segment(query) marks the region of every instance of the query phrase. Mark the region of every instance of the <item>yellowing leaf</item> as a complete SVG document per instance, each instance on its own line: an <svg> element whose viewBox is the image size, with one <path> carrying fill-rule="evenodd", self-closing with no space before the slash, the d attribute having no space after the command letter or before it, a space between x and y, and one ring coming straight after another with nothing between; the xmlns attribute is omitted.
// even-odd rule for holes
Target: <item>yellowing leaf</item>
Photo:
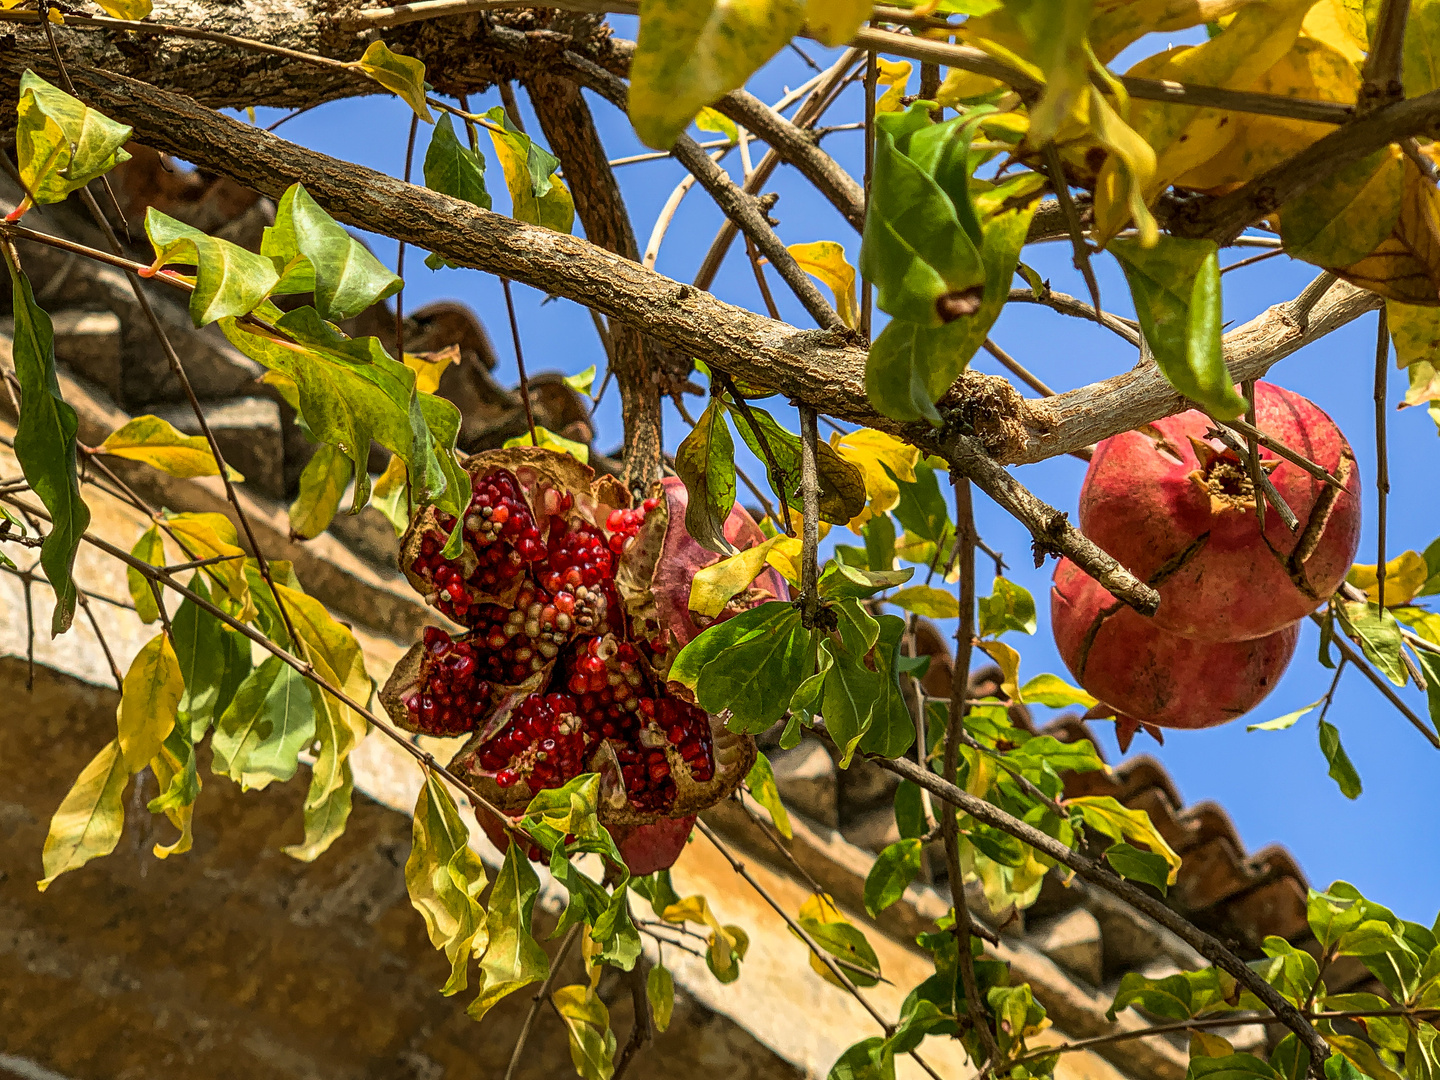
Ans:
<svg viewBox="0 0 1440 1080"><path fill-rule="evenodd" d="M116 123L27 70L20 77L17 123L15 130L16 150L23 187L41 204L56 203L131 157L122 147L132 133L131 127ZM21 207L30 205L28 193Z"/></svg>
<svg viewBox="0 0 1440 1080"><path fill-rule="evenodd" d="M117 738L124 764L131 773L140 771L159 753L161 745L174 726L184 685L179 661L167 635L162 633L149 641L137 653L123 681L122 699L117 709L118 731Z"/></svg>
<svg viewBox="0 0 1440 1080"><path fill-rule="evenodd" d="M292 539L312 539L325 531L333 519L352 476L353 466L348 456L336 446L326 443L318 448L301 473L297 498L289 507L290 535Z"/></svg>
<svg viewBox="0 0 1440 1080"><path fill-rule="evenodd" d="M893 510L899 503L900 492L897 481L915 483L914 468L919 459L919 450L888 434L869 428L862 428L848 434L832 433L830 443L840 456L861 470L868 498L867 509L849 523L850 529L858 534L869 519Z"/></svg>
<svg viewBox="0 0 1440 1080"><path fill-rule="evenodd" d="M832 241L818 241L809 243L789 245L787 249L795 258L801 268L828 286L834 294L837 312L847 327L854 328L858 325L859 309L855 289L855 270L846 260L843 245Z"/></svg>
<svg viewBox="0 0 1440 1080"><path fill-rule="evenodd" d="M705 107L700 110L695 117L694 124L698 129L724 135L732 146L739 142L739 133L736 123L728 117L711 107Z"/></svg>
<svg viewBox="0 0 1440 1080"><path fill-rule="evenodd" d="M710 618L717 617L733 597L748 587L765 567L772 550L779 547L786 563L791 563L798 558L802 545L799 540L787 537L783 534L766 540L760 544L740 551L696 572L693 579L689 599L690 610Z"/></svg>
<svg viewBox="0 0 1440 1080"><path fill-rule="evenodd" d="M557 158L516 129L504 109L497 105L485 114L492 125L488 129L512 199L512 214L516 219L568 234L573 226L574 208L572 196L556 173L560 163Z"/></svg>
<svg viewBox="0 0 1440 1080"><path fill-rule="evenodd" d="M638 39L631 67L630 118L640 140L653 149L669 149L700 109L739 87L801 30L807 11L803 0L641 0Z"/></svg>
<svg viewBox="0 0 1440 1080"><path fill-rule="evenodd" d="M438 392L440 381L449 364L460 362L460 353L458 345L452 344L443 350L422 355L408 353L404 354L404 364L416 373L415 392L433 394Z"/></svg>
<svg viewBox="0 0 1440 1080"><path fill-rule="evenodd" d="M126 567L127 586L141 621L147 624L155 622L159 619L159 611L154 592L147 577L131 567ZM164 547L158 526L153 525L143 533L130 552L133 556L157 567L165 564Z"/></svg>
<svg viewBox="0 0 1440 1080"><path fill-rule="evenodd" d="M409 104L419 118L428 123L434 123L426 103L425 66L423 62L415 58L394 53L381 41L375 41L367 49L359 61L353 62L350 66L356 67L382 86L399 96Z"/></svg>
<svg viewBox="0 0 1440 1080"><path fill-rule="evenodd" d="M412 849L405 865L405 879L411 903L424 918L432 945L444 952L451 965L451 975L443 991L447 995L463 990L467 984L467 965L472 953L482 953L488 943L485 910L478 899L487 882L484 866L469 845L470 832L461 818L448 789L435 773L427 769L415 808L412 833Z"/></svg>
<svg viewBox="0 0 1440 1080"><path fill-rule="evenodd" d="M244 552L239 546L236 528L225 515L217 513L178 513L164 515L166 524L184 550L183 561L214 558L224 556L224 560L205 567L204 571L211 580L220 585L237 610L230 612L243 621L254 615L243 565Z"/></svg>
<svg viewBox="0 0 1440 1080"><path fill-rule="evenodd" d="M880 970L878 958L862 932L841 913L828 894L813 894L802 903L798 913L798 923L825 951L845 962L841 967L854 984L864 988L876 984ZM809 950L808 957L812 970L828 983L844 988L844 983L836 977L827 964L813 952Z"/></svg>
<svg viewBox="0 0 1440 1080"><path fill-rule="evenodd" d="M647 995L656 1029L661 1032L667 1031L673 1013L674 1001L674 987L673 978L668 969L657 963L650 971L647 977Z"/></svg>
<svg viewBox="0 0 1440 1080"><path fill-rule="evenodd" d="M1425 585L1429 577L1428 567L1423 556L1411 549L1386 562L1385 602L1387 607L1409 604ZM1376 564L1354 564L1345 579L1352 585L1365 591L1369 600L1374 604L1380 599Z"/></svg>
<svg viewBox="0 0 1440 1080"><path fill-rule="evenodd" d="M94 858L106 855L113 851L121 835L124 818L123 793L129 777L117 740L112 740L92 760L81 773L52 818L42 852L42 865L46 876L37 885L42 893L62 873L79 867Z"/></svg>
<svg viewBox="0 0 1440 1080"><path fill-rule="evenodd" d="M535 429L535 445L571 456L583 464L589 464L589 446L556 434L541 426L537 425ZM504 448L532 446L531 435L527 432L506 440L503 444Z"/></svg>
<svg viewBox="0 0 1440 1080"><path fill-rule="evenodd" d="M1145 812L1126 807L1110 796L1085 796L1065 800L1066 809L1079 809L1087 826L1095 829L1117 842L1141 843L1152 852L1165 858L1169 865L1168 883L1172 886L1176 882L1181 860L1156 829Z"/></svg>
<svg viewBox="0 0 1440 1080"><path fill-rule="evenodd" d="M143 20L151 14L152 8L152 0L96 0L97 4L109 15L114 18L135 21Z"/></svg>
<svg viewBox="0 0 1440 1080"><path fill-rule="evenodd" d="M924 617L944 619L959 617L959 603L953 592L923 585L917 585L900 589L887 598L890 603Z"/></svg>
<svg viewBox="0 0 1440 1080"><path fill-rule="evenodd" d="M610 1025L608 1010L590 986L573 985L556 989L551 995L551 1001L567 1029L570 1053L577 1075L584 1080L610 1080L614 1073L613 1059L616 1048L616 1040Z"/></svg>
<svg viewBox="0 0 1440 1080"><path fill-rule="evenodd" d="M695 922L708 926L712 931L708 941L707 960L713 973L723 982L733 981L738 975L738 963L748 945L748 936L736 927L721 925L703 895L693 895L667 906L661 913L661 918L669 922ZM743 937L745 946L740 945Z"/></svg>
<svg viewBox="0 0 1440 1080"><path fill-rule="evenodd" d="M1380 246L1395 226L1400 208L1405 173L1399 148L1387 147L1336 171L1324 184L1316 185L1287 202L1279 214L1284 248L1290 256L1320 266L1343 266L1358 262Z"/></svg>
<svg viewBox="0 0 1440 1080"><path fill-rule="evenodd" d="M523 851L512 840L492 891L488 910L489 944L481 960L479 993L466 1012L478 1021L500 1000L524 986L544 979L549 970L548 956L531 934L532 912L539 889L538 877Z"/></svg>
<svg viewBox="0 0 1440 1080"><path fill-rule="evenodd" d="M1157 161L1155 151L1147 141L1119 116L1099 92L1092 90L1088 92L1090 123L1097 142L1109 152L1097 176L1094 194L1094 215L1096 240L1102 247L1132 221L1139 232L1142 246L1153 246L1158 238L1158 227L1147 205L1147 193L1156 183Z"/></svg>
<svg viewBox="0 0 1440 1080"><path fill-rule="evenodd" d="M270 258L250 251L224 239L212 236L164 214L152 206L147 211L144 227L156 253L152 266L141 275L150 275L169 265L178 264L197 267L195 286L189 301L189 312L195 325L200 328L223 317L244 315L254 310L280 282L280 276Z"/></svg>
<svg viewBox="0 0 1440 1080"><path fill-rule="evenodd" d="M1440 308L1411 305L1392 300L1386 300L1387 325L1395 348L1397 368L1405 368L1420 362L1433 362L1440 353Z"/></svg>
<svg viewBox="0 0 1440 1080"><path fill-rule="evenodd" d="M807 0L805 15L806 29L827 47L836 47L848 43L871 15L873 10L873 0Z"/></svg>
<svg viewBox="0 0 1440 1080"><path fill-rule="evenodd" d="M1000 666L1002 673L1001 689L1007 698L1019 699L1018 676L1020 656L1014 648L1000 641L985 640L977 642L978 647L988 654Z"/></svg>
<svg viewBox="0 0 1440 1080"><path fill-rule="evenodd" d="M353 777L348 759L342 763L340 781L313 806L308 799L304 809L304 839L302 843L283 847L284 853L302 862L309 862L319 857L344 831L352 807Z"/></svg>
<svg viewBox="0 0 1440 1080"><path fill-rule="evenodd" d="M1399 214L1389 235L1366 257L1349 265L1329 267L1337 275L1354 284L1389 299L1415 305L1434 306L1440 302L1440 191L1407 159L1403 162L1404 178Z"/></svg>
<svg viewBox="0 0 1440 1080"><path fill-rule="evenodd" d="M955 108L968 101L987 96L1004 85L998 80L980 75L958 68L950 68L935 96L936 103L942 106Z"/></svg>
<svg viewBox="0 0 1440 1080"><path fill-rule="evenodd" d="M175 429L167 420L148 414L133 419L107 437L100 449L110 455L143 462L173 476L184 478L217 475L219 471L208 442L203 436L188 436ZM228 471L232 481L243 481L244 477L232 468Z"/></svg>
<svg viewBox="0 0 1440 1080"><path fill-rule="evenodd" d="M877 55L877 85L889 87L876 101L875 108L877 113L900 112L905 108L904 99L912 66L909 62L888 60Z"/></svg>
<svg viewBox="0 0 1440 1080"><path fill-rule="evenodd" d="M398 536L403 535L410 523L410 509L407 498L407 473L404 460L397 455L392 454L384 473L375 481L371 503L389 520Z"/></svg>

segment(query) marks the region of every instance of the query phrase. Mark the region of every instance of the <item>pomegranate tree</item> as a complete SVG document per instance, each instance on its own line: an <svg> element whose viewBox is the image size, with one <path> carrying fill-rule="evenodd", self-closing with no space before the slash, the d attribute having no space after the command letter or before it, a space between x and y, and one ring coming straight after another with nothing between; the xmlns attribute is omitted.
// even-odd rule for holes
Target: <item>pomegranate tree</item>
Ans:
<svg viewBox="0 0 1440 1080"><path fill-rule="evenodd" d="M1139 578L1157 587L1162 601L1153 621L1156 627L1205 642L1263 638L1318 609L1339 586L1355 557L1360 527L1359 475L1351 447L1331 419L1309 400L1277 386L1259 381L1254 388L1258 429L1327 469L1345 485L1341 490L1261 447L1260 457L1271 482L1299 520L1293 533L1267 505L1263 532L1256 518L1256 494L1249 473L1235 453L1204 435L1215 425L1205 414L1192 410L1156 421L1152 426L1105 439L1095 450L1079 498L1082 531Z"/></svg>
<svg viewBox="0 0 1440 1080"><path fill-rule="evenodd" d="M1052 626L1060 655L1079 684L1125 720L1163 727L1189 729L1215 726L1237 718L1256 706L1275 687L1293 655L1298 637L1298 621L1265 636L1233 642L1202 641L1170 633L1125 605L1066 557L1057 565L1051 597Z"/></svg>
<svg viewBox="0 0 1440 1080"><path fill-rule="evenodd" d="M538 790L560 786L583 772L601 776L600 820L620 828L640 864L677 856L690 825L651 826L660 819L685 818L731 794L754 762L754 744L699 708L684 687L666 681L673 657L699 630L687 607L694 572L720 558L696 545L684 530L684 485L669 479L636 508L625 488L565 455L529 447L490 451L467 460L473 495L462 523L433 507L419 513L402 543L401 567L410 583L440 612L467 629L456 636L432 626L396 667L380 696L388 712L405 730L437 736L471 736L453 764L495 807L518 814ZM764 538L755 522L737 504L726 524L726 534L740 547ZM761 577L735 608L784 594L784 583L772 574ZM447 558L445 546L458 524L460 553Z"/></svg>

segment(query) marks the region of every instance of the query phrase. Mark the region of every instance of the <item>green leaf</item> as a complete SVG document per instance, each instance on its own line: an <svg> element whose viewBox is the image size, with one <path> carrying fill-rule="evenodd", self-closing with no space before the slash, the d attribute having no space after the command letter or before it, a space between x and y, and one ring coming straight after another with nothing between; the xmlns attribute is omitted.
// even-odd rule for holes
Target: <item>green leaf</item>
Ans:
<svg viewBox="0 0 1440 1080"><path fill-rule="evenodd" d="M1282 1039L1271 1054L1269 1064L1282 1080L1304 1080L1309 1073L1310 1055L1308 1050L1300 1043L1297 1035L1293 1032L1288 1034Z"/></svg>
<svg viewBox="0 0 1440 1080"><path fill-rule="evenodd" d="M1245 411L1245 401L1236 390L1224 361L1221 343L1222 315L1218 250L1214 242L1161 236L1157 245L1147 249L1136 239L1119 238L1108 245L1126 273L1144 337L1162 374L1179 393L1192 400L1220 420L1235 419Z"/></svg>
<svg viewBox="0 0 1440 1080"><path fill-rule="evenodd" d="M969 192L969 143L975 122L961 116L936 126L931 122L928 105L915 104L906 112L877 114L871 196L866 215L859 269L877 287L876 305L896 319L919 327L938 328L953 318L936 307L944 299L982 285L988 275L981 255L982 237Z"/></svg>
<svg viewBox="0 0 1440 1080"><path fill-rule="evenodd" d="M780 796L771 765L764 753L757 753L755 762L746 778L746 785L752 797L769 812L776 829L787 839L794 838L788 813Z"/></svg>
<svg viewBox="0 0 1440 1080"><path fill-rule="evenodd" d="M45 876L37 885L43 893L60 874L80 867L92 859L106 855L114 850L123 829L124 816L123 795L130 774L126 766L117 740L111 740L84 768L52 818L42 851L42 863Z"/></svg>
<svg viewBox="0 0 1440 1080"><path fill-rule="evenodd" d="M1165 859L1170 868L1166 884L1175 885L1181 860L1160 834L1144 811L1131 809L1109 796L1083 796L1067 800L1067 808L1080 811L1086 827L1093 828L1117 842L1134 842L1142 844Z"/></svg>
<svg viewBox="0 0 1440 1080"><path fill-rule="evenodd" d="M838 562L832 562L822 573L817 584L820 596L828 600L867 599L884 590L905 583L914 575L913 568L885 571L869 571Z"/></svg>
<svg viewBox="0 0 1440 1080"><path fill-rule="evenodd" d="M148 414L134 418L108 436L99 449L110 455L143 462L173 476L184 478L218 475L219 470L208 442L203 436L187 436L159 417ZM245 477L230 467L227 474L232 481L241 482Z"/></svg>
<svg viewBox="0 0 1440 1080"><path fill-rule="evenodd" d="M1274 731L1285 730L1291 727L1301 718L1325 702L1323 697L1293 712L1285 714L1272 720L1247 726L1245 731Z"/></svg>
<svg viewBox="0 0 1440 1080"><path fill-rule="evenodd" d="M1396 617L1388 610L1381 611L1377 605L1362 602L1340 601L1336 606L1341 624L1349 635L1360 645L1365 655L1387 679L1397 686L1404 686L1409 675L1401 656L1403 643Z"/></svg>
<svg viewBox="0 0 1440 1080"><path fill-rule="evenodd" d="M567 1030L571 1060L577 1074L583 1080L610 1080L614 1072L613 1058L616 1048L616 1038L611 1030L607 1008L589 986L581 984L563 987L552 992L551 1001Z"/></svg>
<svg viewBox="0 0 1440 1080"><path fill-rule="evenodd" d="M41 204L56 203L131 157L122 147L132 134L132 127L116 123L27 70L21 75L17 125L15 129L16 149L22 185ZM22 207L30 202L28 194Z"/></svg>
<svg viewBox="0 0 1440 1080"><path fill-rule="evenodd" d="M563 376L562 380L565 384L578 393L587 396L592 396L592 391L597 369L597 365L593 364L577 374Z"/></svg>
<svg viewBox="0 0 1440 1080"><path fill-rule="evenodd" d="M491 125L488 129L512 199L512 216L518 220L568 234L573 229L574 207L572 196L564 183L556 174L560 164L557 158L516 128L503 107L497 105L485 114Z"/></svg>
<svg viewBox="0 0 1440 1080"><path fill-rule="evenodd" d="M806 9L802 0L747 0L741 3L722 3L718 0L641 0L640 25L631 72L629 107L630 119L640 140L651 148L668 150L701 110L743 84L802 29Z"/></svg>
<svg viewBox="0 0 1440 1080"><path fill-rule="evenodd" d="M879 618L880 632L872 650L862 655L828 637L822 641L820 648L830 656L832 663L825 680L822 710L827 726L841 752L840 768L846 768L857 749L893 758L903 754L914 741L915 726L900 690L896 662L905 621L893 615Z"/></svg>
<svg viewBox="0 0 1440 1080"><path fill-rule="evenodd" d="M256 254L226 240L211 236L164 214L152 206L146 211L145 230L154 247L155 258L147 274L153 274L165 267L177 264L196 267L195 287L189 302L189 312L196 327L202 327L222 318L248 314L261 304L281 280L274 261L262 254Z"/></svg>
<svg viewBox="0 0 1440 1080"><path fill-rule="evenodd" d="M1359 1070L1362 1075L1372 1080L1401 1080L1400 1076L1383 1062L1374 1048L1366 1041L1356 1036L1322 1033L1326 1042Z"/></svg>
<svg viewBox="0 0 1440 1080"><path fill-rule="evenodd" d="M864 887L864 901L866 909L872 918L899 900L908 886L920 873L922 842L918 839L903 839L885 847L880 853L867 876Z"/></svg>
<svg viewBox="0 0 1440 1080"><path fill-rule="evenodd" d="M1186 1080L1276 1080L1277 1075L1268 1063L1250 1054L1239 1053L1221 1057L1192 1057Z"/></svg>
<svg viewBox="0 0 1440 1080"><path fill-rule="evenodd" d="M793 693L814 667L814 647L810 632L801 625L800 612L788 603L773 600L709 628L683 649L672 667L669 678L693 687L701 707L714 714L731 709L730 727L739 731L761 731L783 717ZM713 640L696 649L707 637Z"/></svg>
<svg viewBox="0 0 1440 1080"><path fill-rule="evenodd" d="M493 205L484 180L486 165L484 157L457 139L450 114L443 114L435 126L423 165L424 182L427 187L488 210Z"/></svg>
<svg viewBox="0 0 1440 1080"><path fill-rule="evenodd" d="M1123 877L1154 886L1163 894L1167 893L1169 865L1163 856L1140 850L1126 843L1118 843L1105 850L1105 857L1115 871Z"/></svg>
<svg viewBox="0 0 1440 1080"><path fill-rule="evenodd" d="M1364 905L1353 899L1311 889L1307 898L1307 920L1311 930L1323 950L1329 950L1346 934L1358 926L1364 917Z"/></svg>
<svg viewBox="0 0 1440 1080"><path fill-rule="evenodd" d="M724 525L734 504L736 479L733 442L725 415L725 406L717 399L713 398L691 431L676 450L675 465L677 474L685 485L688 497L685 519L686 530L703 548L724 555L730 554L733 548L725 536Z"/></svg>
<svg viewBox="0 0 1440 1080"><path fill-rule="evenodd" d="M601 790L600 776L596 773L586 773L573 778L561 787L540 790L532 798L520 820L520 824L542 848L553 851L565 848L567 836L574 835L576 849L606 854L618 865L623 860L608 831L599 823L597 815Z"/></svg>
<svg viewBox="0 0 1440 1080"><path fill-rule="evenodd" d="M1404 161L1399 152L1387 147L1335 169L1324 184L1313 185L1286 202L1279 219L1283 248L1290 256L1320 266L1346 267L1369 256L1390 234L1399 216L1404 182Z"/></svg>
<svg viewBox="0 0 1440 1080"><path fill-rule="evenodd" d="M432 946L444 952L452 970L442 993L449 995L467 988L467 965L473 953L483 952L488 942L487 918L479 898L488 880L479 856L470 847L470 833L455 804L447 786L432 770L425 769L425 780L416 802L412 828L412 848L405 865L405 881L412 906L423 916Z"/></svg>
<svg viewBox="0 0 1440 1080"><path fill-rule="evenodd" d="M856 986L867 987L877 984L881 971L879 960L864 934L843 916L828 895L814 893L803 902L799 910L797 922L824 950L846 962L842 969ZM812 953L809 958L811 968L831 985L844 986L823 961Z"/></svg>
<svg viewBox="0 0 1440 1080"><path fill-rule="evenodd" d="M423 122L434 123L426 102L425 64L416 58L394 53L381 41L373 41L360 59L352 64L382 86L403 99Z"/></svg>
<svg viewBox="0 0 1440 1080"><path fill-rule="evenodd" d="M922 837L928 832L929 822L924 807L924 802L920 788L913 781L902 779L897 786L894 796L894 810L899 835L906 839L914 839Z"/></svg>
<svg viewBox="0 0 1440 1080"><path fill-rule="evenodd" d="M1018 631L1032 635L1036 632L1036 610L1033 598L1025 588L1003 577L995 577L992 596L980 598L978 605L979 623L979 633L983 636L1003 634L1008 631Z"/></svg>
<svg viewBox="0 0 1440 1080"><path fill-rule="evenodd" d="M872 518L864 527L863 532L867 557L866 566L869 570L886 571L894 569L895 559L895 529L893 520L887 513Z"/></svg>
<svg viewBox="0 0 1440 1080"><path fill-rule="evenodd" d="M1338 729L1327 721L1322 720L1319 724L1319 736L1321 749L1329 765L1329 774L1338 784L1342 793L1349 799L1354 800L1362 793L1362 785L1358 774L1341 744Z"/></svg>
<svg viewBox="0 0 1440 1080"><path fill-rule="evenodd" d="M1067 683L1056 675L1047 673L1033 677L1020 688L1020 700L1028 704L1038 704L1053 708L1062 708L1072 706L1082 706L1088 709L1098 703L1086 692Z"/></svg>
<svg viewBox="0 0 1440 1080"><path fill-rule="evenodd" d="M958 618L960 612L958 599L952 592L924 585L918 585L900 589L887 598L888 602L921 616L938 619Z"/></svg>
<svg viewBox="0 0 1440 1080"><path fill-rule="evenodd" d="M735 421L742 437L751 450L766 467L770 486L777 496L786 500L793 508L803 510L803 498L800 490L802 449L799 437L787 431L767 411L751 405L750 412L765 439L764 445L744 415L736 415ZM832 524L846 524L863 511L866 503L865 477L856 466L847 461L827 442L817 439L816 460L820 504L819 519ZM771 457L782 475L770 468Z"/></svg>
<svg viewBox="0 0 1440 1080"><path fill-rule="evenodd" d="M827 1075L827 1080L895 1080L894 1055L885 1038L880 1036L871 1036L849 1047L835 1063Z"/></svg>
<svg viewBox="0 0 1440 1080"><path fill-rule="evenodd" d="M304 810L304 838L302 843L283 847L284 853L302 862L309 862L319 857L344 832L352 806L353 776L349 760L343 760L340 765L338 780L317 802L308 797ZM311 796L316 786L312 777Z"/></svg>
<svg viewBox="0 0 1440 1080"><path fill-rule="evenodd" d="M306 307L288 313L275 324L294 340L273 337L229 319L220 324L226 336L241 351L264 366L289 376L297 388L303 416L318 440L341 448L356 466L354 508L362 507L369 498L368 460L372 438L407 462L417 499L434 498L448 486L415 390L415 372L387 356L374 338L349 340L318 319L314 309Z"/></svg>
<svg viewBox="0 0 1440 1080"><path fill-rule="evenodd" d="M508 439L501 445L508 447L537 445L573 457L584 465L589 463L590 448L587 444L565 438L537 425L534 430L536 439L533 443L529 432Z"/></svg>
<svg viewBox="0 0 1440 1080"><path fill-rule="evenodd" d="M155 856L163 860L171 855L189 852L193 843L193 808L201 788L194 747L186 724L176 723L150 763L161 793L149 801L146 808L153 814L163 813L180 832L179 838L167 845L157 842L152 849Z"/></svg>
<svg viewBox="0 0 1440 1080"><path fill-rule="evenodd" d="M940 487L937 471L930 465L922 461L913 467L914 481L896 479L899 495L894 515L908 533L938 546L947 547L954 536L948 505Z"/></svg>
<svg viewBox="0 0 1440 1080"><path fill-rule="evenodd" d="M942 420L935 405L965 369L988 335L1009 296L1010 286L1033 212L1031 205L1004 212L986 223L981 254L984 269L983 288L976 311L935 328L901 318L893 319L871 345L866 368L866 394L872 404L882 413L901 422L925 419L938 426Z"/></svg>
<svg viewBox="0 0 1440 1080"><path fill-rule="evenodd" d="M218 720L212 739L212 771L235 781L244 790L261 790L274 781L287 781L297 773L299 752L315 742L316 716L307 680L289 665L271 655L249 673Z"/></svg>
<svg viewBox="0 0 1440 1080"><path fill-rule="evenodd" d="M672 1016L674 1003L674 986L672 974L663 965L657 964L649 972L647 978L647 996L656 1029L662 1033L667 1030Z"/></svg>
<svg viewBox="0 0 1440 1080"><path fill-rule="evenodd" d="M748 588L765 568L772 549L779 547L793 557L800 553L801 541L778 534L753 547L745 548L695 572L691 585L688 603L691 612L713 619L721 614L735 596Z"/></svg>
<svg viewBox="0 0 1440 1080"><path fill-rule="evenodd" d="M137 614L143 623L149 624L159 620L159 610L154 591L149 583L149 579L131 566L126 569L128 591L135 605ZM158 526L152 524L139 538L131 551L131 555L156 567L165 565L164 545Z"/></svg>
<svg viewBox="0 0 1440 1080"><path fill-rule="evenodd" d="M292 540L312 539L324 532L330 524L353 474L354 467L350 458L336 446L326 443L319 447L301 473L298 496L289 508L290 534Z"/></svg>
<svg viewBox="0 0 1440 1080"><path fill-rule="evenodd" d="M25 479L51 515L51 525L41 548L41 565L57 599L51 621L52 637L67 631L73 619L79 595L72 574L75 555L91 517L79 489L76 438L78 419L75 410L63 400L55 368L53 328L49 316L37 305L27 276L7 257L13 288L13 362L21 393L20 409L13 447Z"/></svg>
<svg viewBox="0 0 1440 1080"><path fill-rule="evenodd" d="M225 628L218 619L187 598L179 606L172 618L172 638L185 687L178 709L177 722L188 730L191 744L203 737L213 721L222 714L251 668L249 640ZM211 597L201 574L196 572L189 584L190 589L207 601Z"/></svg>
<svg viewBox="0 0 1440 1080"><path fill-rule="evenodd" d="M1153 979L1132 971L1122 977L1113 1003L1107 1013L1112 1022L1118 1012L1128 1007L1136 1006L1156 1017L1171 1020L1187 1020L1213 1008L1229 1008L1227 1001L1234 989L1235 981L1232 976L1216 968L1206 968Z"/></svg>
<svg viewBox="0 0 1440 1080"><path fill-rule="evenodd" d="M276 210L275 224L264 231L260 252L273 260L277 268L282 268L282 288L276 291L295 292L315 291L315 308L324 320L336 322L352 318L372 305L397 293L403 285L402 280L378 261L373 254L320 207L298 182L284 193Z"/></svg>
<svg viewBox="0 0 1440 1080"><path fill-rule="evenodd" d="M488 909L489 945L481 961L479 992L466 1011L473 1019L480 1020L503 998L529 984L543 980L549 971L549 958L530 932L534 904L539 892L539 880L523 850L512 840L506 854L505 861L495 880Z"/></svg>

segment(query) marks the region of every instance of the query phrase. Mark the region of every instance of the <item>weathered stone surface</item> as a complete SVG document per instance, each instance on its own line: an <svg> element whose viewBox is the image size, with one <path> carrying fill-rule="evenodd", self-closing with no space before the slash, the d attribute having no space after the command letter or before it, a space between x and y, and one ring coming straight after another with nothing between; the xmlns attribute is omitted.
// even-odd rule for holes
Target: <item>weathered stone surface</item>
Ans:
<svg viewBox="0 0 1440 1080"><path fill-rule="evenodd" d="M838 824L838 789L837 772L833 759L822 744L811 738L807 738L791 750L776 750L768 753L779 791L785 803L817 822L833 827Z"/></svg>
<svg viewBox="0 0 1440 1080"><path fill-rule="evenodd" d="M1092 913L1082 908L1077 908L1056 920L1040 925L1030 924L1028 940L1037 949L1068 971L1082 979L1091 986L1099 986L1103 972L1103 947L1101 929L1098 921Z"/></svg>
<svg viewBox="0 0 1440 1080"><path fill-rule="evenodd" d="M284 444L279 404L267 398L250 396L201 403L202 411L227 463L242 473L250 487L273 499L285 499ZM192 435L202 434L199 423L188 402L143 409L168 421L179 430Z"/></svg>
<svg viewBox="0 0 1440 1080"><path fill-rule="evenodd" d="M121 355L123 344L121 320L111 311L97 311L81 309L65 309L51 313L55 339L54 343L56 360L70 367L79 374L97 381L103 381L110 373Z"/></svg>
<svg viewBox="0 0 1440 1080"><path fill-rule="evenodd" d="M901 839L892 809L884 807L878 807L854 816L840 829L848 842L860 848L877 853L886 846Z"/></svg>

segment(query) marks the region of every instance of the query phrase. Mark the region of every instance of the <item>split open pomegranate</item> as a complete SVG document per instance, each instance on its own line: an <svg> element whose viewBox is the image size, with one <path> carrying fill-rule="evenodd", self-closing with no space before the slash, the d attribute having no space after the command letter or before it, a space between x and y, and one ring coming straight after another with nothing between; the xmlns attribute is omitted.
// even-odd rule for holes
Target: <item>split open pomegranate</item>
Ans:
<svg viewBox="0 0 1440 1080"><path fill-rule="evenodd" d="M665 679L675 655L698 631L687 607L693 573L720 558L694 544L684 529L684 487L672 478L636 508L622 486L563 455L530 447L478 454L467 461L473 495L463 523L430 507L419 514L404 540L401 566L410 582L442 613L468 629L455 637L433 626L397 665L380 698L393 719L410 732L472 736L453 764L499 809L517 813L541 789L557 787L586 771L601 774L601 821L620 826L684 817L731 794L754 762L754 744L699 708L684 688ZM725 530L741 548L764 538L752 518L737 504ZM785 595L783 582L771 572L759 580L734 608ZM446 541L458 524L463 542L458 556L445 557Z"/></svg>

